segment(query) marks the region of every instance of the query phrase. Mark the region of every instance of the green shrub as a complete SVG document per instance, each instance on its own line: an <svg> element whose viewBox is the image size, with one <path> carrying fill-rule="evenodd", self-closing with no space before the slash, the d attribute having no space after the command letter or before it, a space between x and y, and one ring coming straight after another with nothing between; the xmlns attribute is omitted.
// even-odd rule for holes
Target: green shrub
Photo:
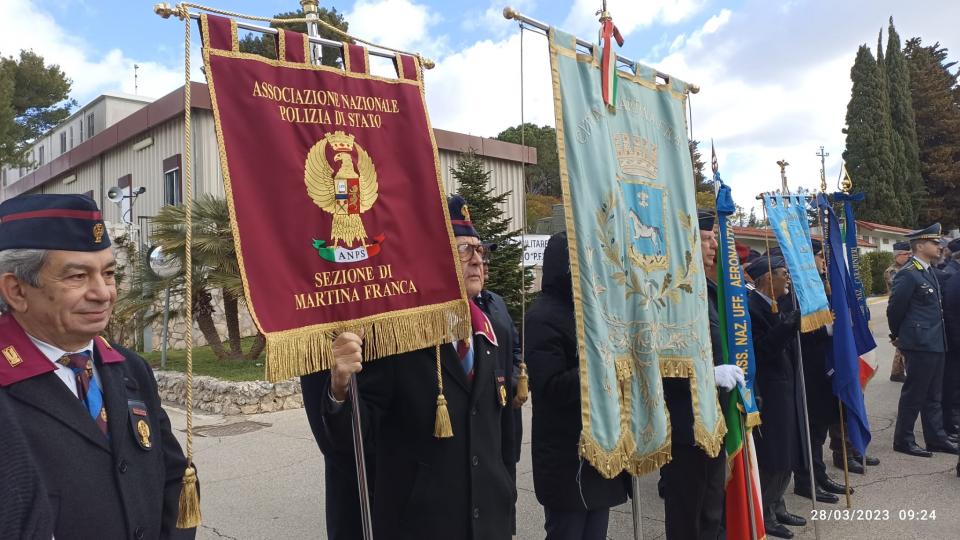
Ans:
<svg viewBox="0 0 960 540"><path fill-rule="evenodd" d="M884 272L893 262L894 258L893 253L884 251L878 251L861 255L861 276L863 280L865 289L870 295L882 295L888 293L886 282L884 278Z"/></svg>

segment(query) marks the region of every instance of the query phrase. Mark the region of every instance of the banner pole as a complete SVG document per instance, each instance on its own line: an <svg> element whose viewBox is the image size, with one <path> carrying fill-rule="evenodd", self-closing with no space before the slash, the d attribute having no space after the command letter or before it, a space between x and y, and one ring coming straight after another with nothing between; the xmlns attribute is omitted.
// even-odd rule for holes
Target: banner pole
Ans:
<svg viewBox="0 0 960 540"><path fill-rule="evenodd" d="M847 443L847 436L844 413L845 414L843 402L838 399L839 410L840 414L840 421L843 459L844 467L844 481L845 487L846 505L849 510L851 507L849 469Z"/></svg>
<svg viewBox="0 0 960 540"><path fill-rule="evenodd" d="M641 503L640 498L640 484L638 476L631 476L632 484L632 502L634 533L634 540L643 540Z"/></svg>
<svg viewBox="0 0 960 540"><path fill-rule="evenodd" d="M803 367L802 350L799 329L795 336L795 340L798 363L798 371L800 391L803 407L803 420L806 443L808 473L809 471L810 492L812 508L815 514L817 509L816 492L816 485L814 475L811 438L808 408ZM819 529L819 520L813 519L815 538L820 540ZM798 300L796 296L796 292L792 287L791 291L793 298L795 307L799 309Z"/></svg>
<svg viewBox="0 0 960 540"><path fill-rule="evenodd" d="M748 512L750 523L751 540L758 540L756 525L756 520L753 495L753 477L751 471L752 460L750 456L749 442L746 436L748 434L744 418L744 414L739 414L741 431L743 454L742 458L744 463L744 474L746 483Z"/></svg>

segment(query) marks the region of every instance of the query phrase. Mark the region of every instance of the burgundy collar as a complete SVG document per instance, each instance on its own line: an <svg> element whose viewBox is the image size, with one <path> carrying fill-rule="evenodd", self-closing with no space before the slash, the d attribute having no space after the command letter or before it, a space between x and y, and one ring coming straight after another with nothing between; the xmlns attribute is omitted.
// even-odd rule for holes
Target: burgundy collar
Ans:
<svg viewBox="0 0 960 540"><path fill-rule="evenodd" d="M487 316L474 301L469 301L471 316L472 333L475 335L481 335L494 346L498 346L497 338L493 328Z"/></svg>

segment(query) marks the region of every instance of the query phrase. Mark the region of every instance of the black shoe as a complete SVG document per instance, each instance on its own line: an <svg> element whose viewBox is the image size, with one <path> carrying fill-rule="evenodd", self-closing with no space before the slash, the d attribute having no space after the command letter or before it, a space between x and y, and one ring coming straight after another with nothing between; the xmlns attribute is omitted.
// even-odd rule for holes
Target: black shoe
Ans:
<svg viewBox="0 0 960 540"><path fill-rule="evenodd" d="M779 523L786 525L797 527L801 527L806 525L806 519L802 517L788 512L782 513L776 513L776 518Z"/></svg>
<svg viewBox="0 0 960 540"><path fill-rule="evenodd" d="M826 492L836 494L845 494L846 490L844 485L837 482L828 477L827 477L817 482L819 488ZM853 486L850 489L850 494L854 493Z"/></svg>
<svg viewBox="0 0 960 540"><path fill-rule="evenodd" d="M816 501L825 503L834 504L840 501L836 495L827 492L817 487L816 494ZM795 485L794 489L794 493L799 496L810 499L810 487L805 483L802 485ZM777 519L787 525L798 526L793 523L789 522L789 520L781 519L781 517L778 513ZM803 519L798 516L798 519Z"/></svg>
<svg viewBox="0 0 960 540"><path fill-rule="evenodd" d="M847 464L847 468L850 473L859 474L864 474L863 465L848 454ZM842 452L833 452L833 463L838 469L842 470L844 469Z"/></svg>
<svg viewBox="0 0 960 540"><path fill-rule="evenodd" d="M953 434L948 434L947 440L955 444L957 444L960 439L960 434L956 433L951 433Z"/></svg>
<svg viewBox="0 0 960 540"><path fill-rule="evenodd" d="M956 469L957 473L957 477L960 477L960 462L958 462Z"/></svg>
<svg viewBox="0 0 960 540"><path fill-rule="evenodd" d="M866 465L871 466L878 466L880 463L880 459L874 456L867 455L866 458Z"/></svg>
<svg viewBox="0 0 960 540"><path fill-rule="evenodd" d="M932 457L933 453L920 447L914 443L903 445L894 444L894 451L917 457Z"/></svg>
<svg viewBox="0 0 960 540"><path fill-rule="evenodd" d="M947 440L941 442L927 445L927 451L932 452L945 453L957 455L960 454L960 450L958 450L958 445Z"/></svg>
<svg viewBox="0 0 960 540"><path fill-rule="evenodd" d="M764 528L767 535L779 538L788 539L792 539L795 535L783 525L777 522L764 521Z"/></svg>

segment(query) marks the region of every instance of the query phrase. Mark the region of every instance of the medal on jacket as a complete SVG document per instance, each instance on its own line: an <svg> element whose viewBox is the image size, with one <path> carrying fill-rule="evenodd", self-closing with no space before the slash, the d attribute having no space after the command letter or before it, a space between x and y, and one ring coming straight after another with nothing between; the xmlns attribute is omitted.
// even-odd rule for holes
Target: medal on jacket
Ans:
<svg viewBox="0 0 960 540"><path fill-rule="evenodd" d="M502 370L495 370L495 376L496 380L497 392L499 404L501 408L506 407L507 403L507 391L505 383L505 378Z"/></svg>
<svg viewBox="0 0 960 540"><path fill-rule="evenodd" d="M137 400L128 400L128 407L131 426L134 438L140 447L144 450L149 450L152 448L151 435L151 431L148 414L144 402Z"/></svg>

